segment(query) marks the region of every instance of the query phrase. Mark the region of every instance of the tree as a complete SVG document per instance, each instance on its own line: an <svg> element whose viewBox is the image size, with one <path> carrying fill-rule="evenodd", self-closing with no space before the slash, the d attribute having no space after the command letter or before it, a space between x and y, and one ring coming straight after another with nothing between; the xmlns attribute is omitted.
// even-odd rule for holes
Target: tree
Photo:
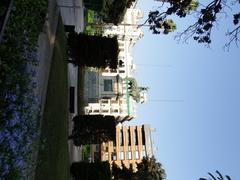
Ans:
<svg viewBox="0 0 240 180"><path fill-rule="evenodd" d="M212 178L209 180L231 180L231 177L227 175L223 176L219 171L216 171L217 176L215 176L211 173L209 171L208 175ZM203 178L199 178L199 180L207 180L209 179Z"/></svg>
<svg viewBox="0 0 240 180"><path fill-rule="evenodd" d="M71 137L70 135L68 139L72 139L74 143L74 145L78 146L86 144L99 144L103 142L112 141L116 139L116 122L114 116L93 115L78 115L73 118L74 126Z"/></svg>
<svg viewBox="0 0 240 180"><path fill-rule="evenodd" d="M132 178L134 174L132 165L131 163L129 168L127 168L123 162L122 160L121 163L121 169L113 160L112 167L112 171L113 179L116 180L121 180L119 179L128 180L132 180Z"/></svg>
<svg viewBox="0 0 240 180"><path fill-rule="evenodd" d="M163 168L161 163L157 162L154 156L150 157L143 157L142 162L138 163L137 164L137 170L136 174L135 174L133 179L136 180L162 180L166 179L166 174L164 168Z"/></svg>
<svg viewBox="0 0 240 180"><path fill-rule="evenodd" d="M142 87L138 86L136 79L135 79L131 77L127 77L126 80L128 81L128 85L129 95L132 96L133 99L138 103L140 102L141 98L141 93L145 91L145 92L148 91L149 88L147 87Z"/></svg>
<svg viewBox="0 0 240 180"><path fill-rule="evenodd" d="M232 9L235 5L240 4L239 0L228 1L218 0L212 0L206 5L201 4L196 0L158 0L162 2L162 6L159 6L160 10L150 11L147 19L144 24L148 23L153 34L167 34L172 31L176 29L174 22L169 23L170 21L169 17L173 15L183 18L189 15L196 17L196 21L192 24L187 27L186 30L176 36L180 40L186 41L191 37L199 43L209 44L212 42L211 37L212 33L212 29L217 25L220 14L226 14L226 10ZM232 23L235 27L230 31L225 34L229 37L228 41L225 45L228 49L233 41L237 45L240 40L239 38L240 30L240 22L239 24L240 16L240 12L232 12ZM166 10L163 10L163 6L166 2L168 5Z"/></svg>
<svg viewBox="0 0 240 180"><path fill-rule="evenodd" d="M86 180L84 179L91 180L111 180L111 175L110 166L109 162L98 162L90 163L82 161L83 162L74 162L71 164L70 171L73 179L76 180Z"/></svg>
<svg viewBox="0 0 240 180"><path fill-rule="evenodd" d="M86 66L91 67L104 68L108 67L114 69L116 69L118 64L118 52L119 54L118 42L117 37L92 36L84 34L78 34L74 32L70 32L68 36L68 49L69 47L68 54L73 59L68 61L72 63L79 66Z"/></svg>
<svg viewBox="0 0 240 180"><path fill-rule="evenodd" d="M84 4L86 8L97 11L99 14L99 15L105 23L112 23L116 25L122 22L124 18L125 13L127 8L128 8L137 0L84 0Z"/></svg>

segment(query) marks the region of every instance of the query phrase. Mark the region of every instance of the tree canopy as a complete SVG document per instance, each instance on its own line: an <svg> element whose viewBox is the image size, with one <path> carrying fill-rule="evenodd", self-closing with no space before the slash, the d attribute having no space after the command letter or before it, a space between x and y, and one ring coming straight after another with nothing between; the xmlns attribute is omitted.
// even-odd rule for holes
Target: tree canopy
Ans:
<svg viewBox="0 0 240 180"><path fill-rule="evenodd" d="M81 66L95 67L100 68L104 68L108 67L114 69L118 68L117 67L118 61L118 56L119 50L117 37L92 36L84 34L78 34L74 32L70 32L68 36L68 40L69 54L72 58L71 62L76 65Z"/></svg>
<svg viewBox="0 0 240 180"><path fill-rule="evenodd" d="M229 28L233 28L225 34L229 37L229 41L224 45L229 48L232 42L235 42L237 46L239 41L240 25L239 21L240 19L240 14L239 7L236 13L236 5L240 6L240 1L238 0L229 1L215 0L208 1L206 5L200 3L196 0L160 0L162 4L159 5L159 9L149 12L148 18L144 24L148 23L153 34L167 34L172 31L176 29L176 24L172 21L170 21L171 17L175 15L180 18L183 18L189 15L196 17L195 23L189 25L185 30L177 35L177 38L180 40L186 41L190 38L192 38L199 43L207 44L209 45L212 41L212 29L217 26L221 13L226 15L228 11L230 11L231 21Z"/></svg>
<svg viewBox="0 0 240 180"><path fill-rule="evenodd" d="M118 180L122 179L127 180L164 180L166 179L166 175L165 171L162 166L161 163L157 162L154 156L150 157L143 157L142 161L139 163L137 163L137 170L135 173L131 164L129 168L127 168L122 161L121 166L122 167L117 166L113 161L112 168L112 174L114 178L114 180Z"/></svg>
<svg viewBox="0 0 240 180"><path fill-rule="evenodd" d="M113 160L112 167L112 175L114 180L118 180L122 179L127 180L132 180L133 175L134 175L132 164L131 163L129 168L127 168L123 162L122 160L121 163L121 167L119 167Z"/></svg>
<svg viewBox="0 0 240 180"><path fill-rule="evenodd" d="M140 102L141 94L141 92L149 90L148 89L148 87L142 87L138 86L136 79L131 77L127 77L126 79L128 82L129 95L132 96L133 99L138 103Z"/></svg>
<svg viewBox="0 0 240 180"><path fill-rule="evenodd" d="M139 163L137 163L137 171L134 179L137 180L139 179L144 180L162 180L166 179L166 174L164 168L163 168L161 163L157 162L154 156L150 157L143 157L142 161Z"/></svg>
<svg viewBox="0 0 240 180"><path fill-rule="evenodd" d="M114 116L93 115L78 115L78 116L73 117L74 127L72 131L72 135L68 138L73 139L74 145L79 146L85 144L99 144L103 142L112 141L116 140L116 124Z"/></svg>
<svg viewBox="0 0 240 180"><path fill-rule="evenodd" d="M128 8L137 0L84 0L84 5L89 9L91 9L97 11L104 22L118 24L122 22L127 8Z"/></svg>
<svg viewBox="0 0 240 180"><path fill-rule="evenodd" d="M70 171L72 176L74 180L111 180L111 176L110 165L108 162L98 162L90 163L82 161L83 162L73 162L70 168Z"/></svg>

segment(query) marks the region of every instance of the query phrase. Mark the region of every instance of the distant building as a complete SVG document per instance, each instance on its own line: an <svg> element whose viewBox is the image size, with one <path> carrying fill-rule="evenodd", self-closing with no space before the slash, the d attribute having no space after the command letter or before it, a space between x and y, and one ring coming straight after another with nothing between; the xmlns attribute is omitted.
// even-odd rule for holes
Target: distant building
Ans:
<svg viewBox="0 0 240 180"><path fill-rule="evenodd" d="M137 102L130 96L128 86L128 82L127 78L131 77L136 67L133 62L132 51L133 47L137 41L143 37L143 31L138 28L138 22L143 16L143 12L137 9L131 8L127 10L126 14L122 23L117 26L113 25L106 25L104 32L104 36L117 36L119 45L119 61L118 68L115 70L106 68L106 69L99 71L87 71L85 74L85 100L86 104L85 109L85 114L97 114L112 115L116 117L120 122L131 119L136 117L136 106ZM142 93L140 102L143 103L146 99L146 94Z"/></svg>
<svg viewBox="0 0 240 180"><path fill-rule="evenodd" d="M149 156L150 158L153 154L153 147L152 142L151 131L152 131L149 125L133 126L126 126L118 125L116 128L116 139L113 143L112 141L98 145L91 145L91 157L95 160L108 161L111 165L114 160L117 165L121 166L121 161L128 167L132 164L134 170L136 170L136 163L142 162L141 161L144 156Z"/></svg>

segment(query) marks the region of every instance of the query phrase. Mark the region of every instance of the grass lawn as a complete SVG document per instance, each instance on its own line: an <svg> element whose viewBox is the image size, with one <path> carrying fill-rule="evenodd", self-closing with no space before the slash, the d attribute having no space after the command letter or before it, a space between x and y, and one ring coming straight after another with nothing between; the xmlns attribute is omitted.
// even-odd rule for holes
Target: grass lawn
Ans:
<svg viewBox="0 0 240 180"><path fill-rule="evenodd" d="M78 101L77 99L78 105L78 114L84 114L84 80L85 68L83 67L79 67L78 70L78 94L77 92L78 96Z"/></svg>
<svg viewBox="0 0 240 180"><path fill-rule="evenodd" d="M61 21L59 22L57 30L55 43L51 67L48 85L48 87L45 108L42 121L41 132L41 143L39 151L37 169L36 168L35 179L38 180L68 180L70 176L69 169L68 139L68 90L67 73L66 50L66 39L63 25Z"/></svg>

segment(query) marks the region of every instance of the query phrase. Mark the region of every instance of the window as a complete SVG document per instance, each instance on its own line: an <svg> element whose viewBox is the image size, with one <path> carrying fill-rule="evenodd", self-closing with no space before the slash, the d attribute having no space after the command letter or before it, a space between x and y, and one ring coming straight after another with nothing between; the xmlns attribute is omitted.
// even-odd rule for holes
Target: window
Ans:
<svg viewBox="0 0 240 180"><path fill-rule="evenodd" d="M108 100L102 100L102 103L107 104L108 102Z"/></svg>
<svg viewBox="0 0 240 180"><path fill-rule="evenodd" d="M127 159L130 160L132 159L132 153L133 152L130 151L126 152L127 156Z"/></svg>
<svg viewBox="0 0 240 180"><path fill-rule="evenodd" d="M102 110L102 113L109 113L109 110Z"/></svg>
<svg viewBox="0 0 240 180"><path fill-rule="evenodd" d="M116 156L116 152L113 152L111 156L112 156L112 160L117 160Z"/></svg>
<svg viewBox="0 0 240 180"><path fill-rule="evenodd" d="M110 72L115 73L118 71L115 69L111 69Z"/></svg>
<svg viewBox="0 0 240 180"><path fill-rule="evenodd" d="M124 152L122 150L120 153L120 160L124 160Z"/></svg>
<svg viewBox="0 0 240 180"><path fill-rule="evenodd" d="M146 157L146 151L144 149L142 152L142 156L145 157Z"/></svg>
<svg viewBox="0 0 240 180"><path fill-rule="evenodd" d="M106 80L105 78L104 83L104 91L113 91L113 89L112 80L110 79Z"/></svg>
<svg viewBox="0 0 240 180"><path fill-rule="evenodd" d="M109 158L109 153L107 151L105 154L106 159L108 160Z"/></svg>
<svg viewBox="0 0 240 180"><path fill-rule="evenodd" d="M139 151L135 151L135 159L139 159Z"/></svg>
<svg viewBox="0 0 240 180"><path fill-rule="evenodd" d="M113 111L114 113L118 113L118 109L114 109Z"/></svg>

